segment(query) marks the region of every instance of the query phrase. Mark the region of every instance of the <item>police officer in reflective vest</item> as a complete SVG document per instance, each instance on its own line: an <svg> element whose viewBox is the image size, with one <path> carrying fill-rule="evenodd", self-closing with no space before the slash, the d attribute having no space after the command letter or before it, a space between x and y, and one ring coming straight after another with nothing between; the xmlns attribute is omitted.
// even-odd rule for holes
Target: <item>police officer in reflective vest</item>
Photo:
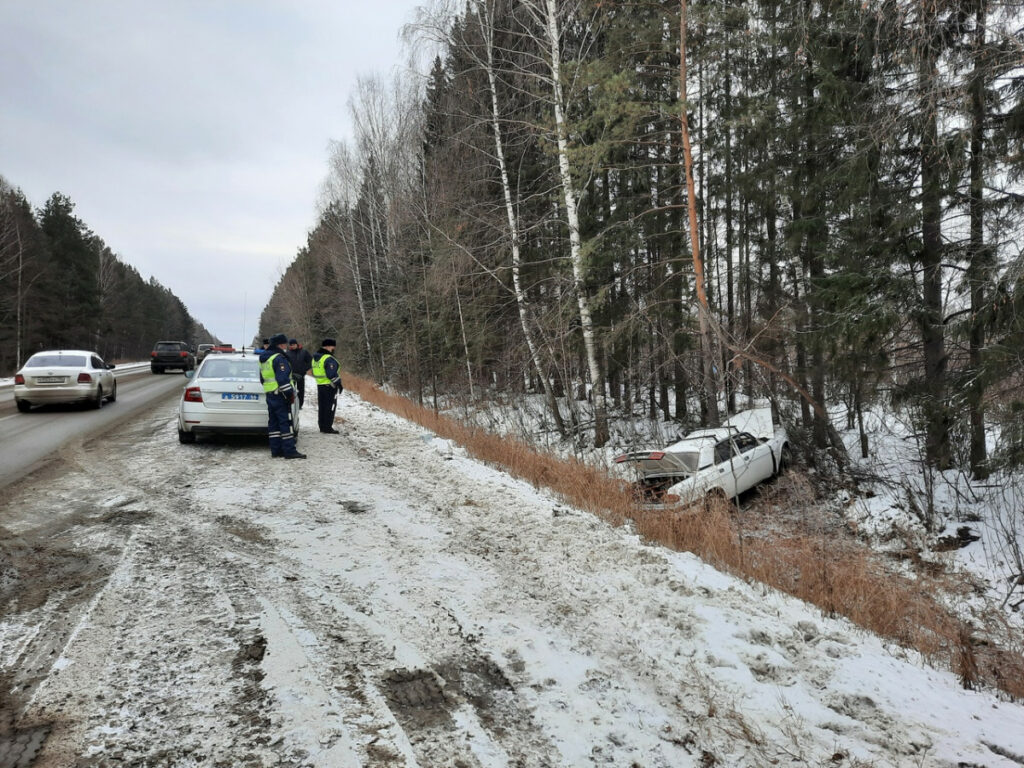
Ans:
<svg viewBox="0 0 1024 768"><path fill-rule="evenodd" d="M333 426L337 394L344 391L340 377L340 364L333 354L336 348L336 343L334 339L328 338L323 340L320 349L314 354L311 371L317 385L318 407L318 425L321 433L338 434L339 430Z"/></svg>
<svg viewBox="0 0 1024 768"><path fill-rule="evenodd" d="M284 350L287 344L287 337L281 333L269 338L269 348L260 353L260 373L268 408L268 431L271 456L289 459L305 459L306 455L297 451L291 415L291 404L295 398L295 392L293 387L291 366Z"/></svg>

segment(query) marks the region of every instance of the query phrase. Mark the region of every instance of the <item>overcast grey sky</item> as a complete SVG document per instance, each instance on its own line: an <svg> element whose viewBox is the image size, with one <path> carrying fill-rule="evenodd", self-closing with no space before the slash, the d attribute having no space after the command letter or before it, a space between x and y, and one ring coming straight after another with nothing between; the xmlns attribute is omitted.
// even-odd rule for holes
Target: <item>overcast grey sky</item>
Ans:
<svg viewBox="0 0 1024 768"><path fill-rule="evenodd" d="M405 61L398 34L420 0L0 0L0 173L38 208L56 190L76 203L76 214L124 261L170 288L215 335L235 345L251 339L274 285L315 223L317 193L327 170L329 140L350 138L347 102L359 75L401 73Z"/></svg>

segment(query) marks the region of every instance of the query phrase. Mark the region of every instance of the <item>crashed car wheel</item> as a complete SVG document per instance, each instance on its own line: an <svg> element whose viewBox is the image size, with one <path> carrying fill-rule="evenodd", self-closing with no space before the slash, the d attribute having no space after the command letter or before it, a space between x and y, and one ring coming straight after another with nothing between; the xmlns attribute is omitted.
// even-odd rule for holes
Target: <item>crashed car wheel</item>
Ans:
<svg viewBox="0 0 1024 768"><path fill-rule="evenodd" d="M28 401L22 400L17 400L16 405L19 412L24 413L28 413L31 409L31 405Z"/></svg>
<svg viewBox="0 0 1024 768"><path fill-rule="evenodd" d="M733 512L736 507L735 502L727 497L725 493L722 489L717 488L711 490L704 496L703 503L703 508L704 512L721 511Z"/></svg>
<svg viewBox="0 0 1024 768"><path fill-rule="evenodd" d="M776 475L780 475L789 470L793 462L793 456L792 451L786 443L781 450Z"/></svg>

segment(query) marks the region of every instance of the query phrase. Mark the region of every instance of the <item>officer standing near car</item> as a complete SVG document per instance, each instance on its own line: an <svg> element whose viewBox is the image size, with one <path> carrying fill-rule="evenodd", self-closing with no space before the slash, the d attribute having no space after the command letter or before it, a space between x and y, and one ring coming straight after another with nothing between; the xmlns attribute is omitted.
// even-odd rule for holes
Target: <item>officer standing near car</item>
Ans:
<svg viewBox="0 0 1024 768"><path fill-rule="evenodd" d="M339 430L333 427L337 394L344 391L340 377L340 363L334 356L336 345L335 340L331 338L323 339L321 346L313 356L312 373L317 384L318 406L318 425L321 433L332 434L338 434Z"/></svg>
<svg viewBox="0 0 1024 768"><path fill-rule="evenodd" d="M269 338L269 348L260 353L260 375L268 407L268 433L271 456L289 459L306 459L305 455L296 450L296 440L291 417L291 404L295 398L291 366L285 351L288 338L281 333Z"/></svg>
<svg viewBox="0 0 1024 768"><path fill-rule="evenodd" d="M299 407L303 407L305 392L305 375L310 371L312 363L312 355L296 339L292 338L288 342L288 349L287 353L292 369L294 383L299 402Z"/></svg>

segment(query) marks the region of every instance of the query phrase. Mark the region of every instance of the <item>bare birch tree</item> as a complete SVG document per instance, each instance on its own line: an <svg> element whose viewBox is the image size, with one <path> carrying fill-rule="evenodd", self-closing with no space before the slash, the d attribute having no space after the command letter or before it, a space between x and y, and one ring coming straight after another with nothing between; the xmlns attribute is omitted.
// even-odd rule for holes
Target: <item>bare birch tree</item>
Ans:
<svg viewBox="0 0 1024 768"><path fill-rule="evenodd" d="M532 364L542 388L548 408L560 435L566 436L567 432L548 371L554 360L545 361L542 356L543 344L536 337L534 330L537 322L522 277L523 264L521 226L519 218L517 196L512 186L504 144L504 127L505 117L500 102L495 46L497 3L493 0L469 0L467 10L477 21L482 52L478 55L472 42L459 41L485 75L487 81L490 113L488 117L494 144L493 159L497 166L501 186L511 264L512 284L520 326ZM419 28L443 40L447 39L453 13L445 4L437 8L432 17L422 16Z"/></svg>
<svg viewBox="0 0 1024 768"><path fill-rule="evenodd" d="M569 254L587 366L591 382L591 396L595 422L594 437L595 448L603 446L609 439L608 417L604 378L600 362L600 340L595 326L586 283L587 267L583 252L578 204L579 197L573 177L569 153L569 128L566 115L566 103L562 77L562 48L559 0L524 0L523 7L529 11L540 30L539 42L550 74L551 106L553 113L558 167L569 237Z"/></svg>
<svg viewBox="0 0 1024 768"><path fill-rule="evenodd" d="M350 275L354 289L368 364L373 365L374 353L370 338L370 331L355 229L354 212L358 198L360 183L358 167L347 144L343 142L335 142L331 156L329 176L325 182L323 193L325 203L321 218L335 233L343 244L343 254L330 248L329 255L336 274L347 271Z"/></svg>

